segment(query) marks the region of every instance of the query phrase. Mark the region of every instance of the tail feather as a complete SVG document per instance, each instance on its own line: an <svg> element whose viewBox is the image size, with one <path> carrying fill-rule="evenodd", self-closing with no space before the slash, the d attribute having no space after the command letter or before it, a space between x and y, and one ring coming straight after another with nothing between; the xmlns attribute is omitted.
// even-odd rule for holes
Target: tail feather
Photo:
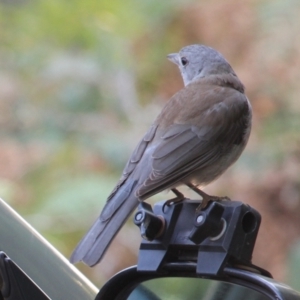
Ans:
<svg viewBox="0 0 300 300"><path fill-rule="evenodd" d="M139 201L134 195L133 187L136 183L132 183L130 188L132 193L122 193L122 186L120 189L107 203L103 211L107 211L107 206L117 207L117 209L112 212L110 218L101 218L102 214L99 217L88 232L79 243L78 245L72 254L70 261L74 263L81 261L90 266L93 266L99 262L105 253L116 234L117 234L130 215L137 206ZM128 192L128 184L126 188Z"/></svg>

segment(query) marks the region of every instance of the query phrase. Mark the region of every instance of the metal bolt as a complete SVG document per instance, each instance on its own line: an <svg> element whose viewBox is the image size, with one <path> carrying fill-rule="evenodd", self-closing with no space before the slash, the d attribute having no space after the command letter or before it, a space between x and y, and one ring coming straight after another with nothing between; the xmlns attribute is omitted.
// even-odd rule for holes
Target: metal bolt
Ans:
<svg viewBox="0 0 300 300"><path fill-rule="evenodd" d="M137 221L141 221L143 217L143 213L139 212L135 215L135 220Z"/></svg>
<svg viewBox="0 0 300 300"><path fill-rule="evenodd" d="M203 223L204 217L203 215L199 215L196 220L196 221L199 225L202 221Z"/></svg>

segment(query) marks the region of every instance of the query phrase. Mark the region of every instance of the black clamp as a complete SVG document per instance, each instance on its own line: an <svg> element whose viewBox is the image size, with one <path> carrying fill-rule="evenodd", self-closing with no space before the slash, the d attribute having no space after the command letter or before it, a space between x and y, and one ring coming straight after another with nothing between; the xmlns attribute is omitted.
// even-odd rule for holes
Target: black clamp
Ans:
<svg viewBox="0 0 300 300"><path fill-rule="evenodd" d="M135 214L134 219L134 223L139 227L141 232L141 236L146 240L151 241L160 236L164 229L164 218L161 216L157 216L153 213L151 205L145 202L142 202L139 207L140 207L140 210Z"/></svg>
<svg viewBox="0 0 300 300"><path fill-rule="evenodd" d="M252 268L267 276L271 276L268 272L252 265L251 261L252 255L261 220L261 216L257 211L241 202L225 200L223 201L212 201L203 210L198 210L199 202L186 199L183 201L169 206L162 202L157 203L152 210L151 206L145 203L141 203L138 211L134 217L135 224L140 227L141 233L143 240L140 246L139 258L137 267L138 271L143 271L158 272L162 270L164 265L172 263L173 265L190 262L197 263L197 267L196 272L202 276L219 276L223 271L226 266L233 266L237 265Z"/></svg>

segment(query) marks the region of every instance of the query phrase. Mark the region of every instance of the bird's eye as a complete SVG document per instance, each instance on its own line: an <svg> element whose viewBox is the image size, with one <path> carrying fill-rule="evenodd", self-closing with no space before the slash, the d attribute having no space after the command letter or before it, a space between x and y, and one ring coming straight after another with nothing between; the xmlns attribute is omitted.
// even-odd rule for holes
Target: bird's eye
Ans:
<svg viewBox="0 0 300 300"><path fill-rule="evenodd" d="M182 65L185 66L188 64L188 61L186 57L182 57L181 60Z"/></svg>

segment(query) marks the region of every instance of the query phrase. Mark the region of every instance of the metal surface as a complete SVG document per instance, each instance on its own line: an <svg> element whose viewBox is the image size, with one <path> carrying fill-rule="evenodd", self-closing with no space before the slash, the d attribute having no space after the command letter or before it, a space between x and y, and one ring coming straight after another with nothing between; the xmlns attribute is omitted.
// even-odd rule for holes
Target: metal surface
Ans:
<svg viewBox="0 0 300 300"><path fill-rule="evenodd" d="M28 275L23 272L5 253L1 251L0 254L0 275L2 280L1 285L1 294L5 300L51 300L28 276Z"/></svg>
<svg viewBox="0 0 300 300"><path fill-rule="evenodd" d="M0 250L5 252L12 260L16 262L23 271L53 300L80 299L88 300L96 297L98 289L72 265L49 243L21 217L9 206L0 198Z"/></svg>

